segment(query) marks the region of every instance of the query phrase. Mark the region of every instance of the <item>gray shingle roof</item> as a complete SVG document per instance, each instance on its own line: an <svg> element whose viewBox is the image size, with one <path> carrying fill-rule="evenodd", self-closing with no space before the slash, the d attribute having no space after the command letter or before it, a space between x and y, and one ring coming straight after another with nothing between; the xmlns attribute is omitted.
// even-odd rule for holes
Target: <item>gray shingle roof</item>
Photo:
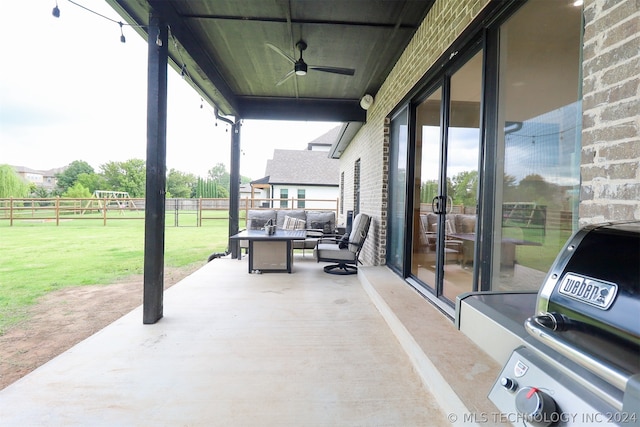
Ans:
<svg viewBox="0 0 640 427"><path fill-rule="evenodd" d="M330 146L337 140L338 136L341 126L337 126L329 131L308 143L308 147L313 145L326 146Z"/></svg>
<svg viewBox="0 0 640 427"><path fill-rule="evenodd" d="M269 177L269 184L293 184L316 185L324 185L339 186L339 160L329 158L327 151L293 150L282 150L276 149L271 160L267 162L267 169L265 175Z"/></svg>

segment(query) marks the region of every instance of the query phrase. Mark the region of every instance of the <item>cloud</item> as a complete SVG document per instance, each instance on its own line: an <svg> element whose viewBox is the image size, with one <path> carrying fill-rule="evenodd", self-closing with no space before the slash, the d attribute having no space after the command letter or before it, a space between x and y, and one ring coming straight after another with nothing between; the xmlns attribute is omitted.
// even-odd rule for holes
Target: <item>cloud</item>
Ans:
<svg viewBox="0 0 640 427"><path fill-rule="evenodd" d="M146 159L147 44L132 28L125 26L126 43L120 43L120 25L101 18L67 2L59 2L60 18L53 18L51 11L55 3L49 0L4 0L3 16L8 17L0 28L5 61L0 69L0 162L40 169L48 169L66 165L75 160L85 160L95 168L109 161L122 161L134 158ZM202 105L200 96L171 68L168 79L167 145L167 167L202 176L217 163L223 163L229 168L231 135L224 123L216 121L210 106ZM305 149L307 143L334 127L335 123L283 122L246 121L242 129L241 142L243 154L241 158L241 174L255 179L263 177L267 158L271 158L274 148ZM115 20L121 19L105 2L79 1L84 5Z"/></svg>

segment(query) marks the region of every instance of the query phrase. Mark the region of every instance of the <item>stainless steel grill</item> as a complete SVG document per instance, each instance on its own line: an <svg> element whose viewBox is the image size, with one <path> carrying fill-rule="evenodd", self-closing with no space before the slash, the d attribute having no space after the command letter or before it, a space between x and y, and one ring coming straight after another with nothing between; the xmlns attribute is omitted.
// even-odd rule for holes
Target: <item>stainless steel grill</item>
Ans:
<svg viewBox="0 0 640 427"><path fill-rule="evenodd" d="M640 222L628 222L587 227L579 231L571 238L557 257L536 297L535 310L523 323L527 334L520 334L522 344L513 350L488 396L511 423L520 426L640 425L640 289ZM489 299L488 305L497 305Z"/></svg>

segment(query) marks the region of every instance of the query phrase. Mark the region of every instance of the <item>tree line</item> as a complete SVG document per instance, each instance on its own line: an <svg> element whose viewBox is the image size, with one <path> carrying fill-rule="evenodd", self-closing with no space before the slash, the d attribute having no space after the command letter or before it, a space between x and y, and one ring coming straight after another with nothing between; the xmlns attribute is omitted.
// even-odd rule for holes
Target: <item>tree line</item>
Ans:
<svg viewBox="0 0 640 427"><path fill-rule="evenodd" d="M576 189L572 186L562 186L547 182L543 176L536 174L530 174L519 181L512 175L504 174L502 183L503 199L504 203L514 203L523 202L536 204L562 210L571 210L575 197L572 193ZM447 177L447 196L451 197L453 205L463 205L467 207L473 207L477 205L478 183L478 171L462 171L451 178ZM430 180L422 183L420 189L420 203L430 203L439 194L438 180Z"/></svg>
<svg viewBox="0 0 640 427"><path fill-rule="evenodd" d="M144 160L138 159L132 159L125 161L110 161L100 166L98 172L86 162L81 160L72 161L61 173L56 174L56 187L51 190L41 185L26 182L8 165L0 165L0 198L23 197L45 198L49 197L88 198L97 190L126 192L133 198L144 198L146 186L146 164ZM230 174L223 163L218 163L209 170L206 178L199 177L194 174L182 172L172 168L167 172L166 187L166 198L229 198ZM250 182L250 178L241 176L241 184Z"/></svg>

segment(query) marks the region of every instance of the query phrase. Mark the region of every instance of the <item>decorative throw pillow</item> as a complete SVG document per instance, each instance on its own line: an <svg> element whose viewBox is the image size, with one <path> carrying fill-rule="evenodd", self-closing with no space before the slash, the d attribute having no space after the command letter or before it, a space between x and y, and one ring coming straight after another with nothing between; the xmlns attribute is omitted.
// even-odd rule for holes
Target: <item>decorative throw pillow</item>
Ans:
<svg viewBox="0 0 640 427"><path fill-rule="evenodd" d="M326 234L330 234L334 233L335 225L335 216L334 212L316 211L309 211L306 216L307 224L308 228L313 229L322 230Z"/></svg>
<svg viewBox="0 0 640 427"><path fill-rule="evenodd" d="M273 210L252 210L254 209L248 211L247 216L247 228L249 229L256 230L263 229L266 223L270 220L272 221L272 224L275 224L276 216L276 212Z"/></svg>
<svg viewBox="0 0 640 427"><path fill-rule="evenodd" d="M279 229L284 229L284 221L287 216L291 218L306 220L306 211L297 209L279 209L275 211L276 215L276 219L274 223Z"/></svg>
<svg viewBox="0 0 640 427"><path fill-rule="evenodd" d="M288 216L285 216L282 228L286 230L304 230L306 227L306 221L301 219Z"/></svg>
<svg viewBox="0 0 640 427"><path fill-rule="evenodd" d="M332 232L331 228L331 222L325 221L314 221L310 223L310 228L313 229L322 230L324 234L329 234Z"/></svg>
<svg viewBox="0 0 640 427"><path fill-rule="evenodd" d="M289 216L285 216L282 228L286 230L294 230L296 229L297 219Z"/></svg>

